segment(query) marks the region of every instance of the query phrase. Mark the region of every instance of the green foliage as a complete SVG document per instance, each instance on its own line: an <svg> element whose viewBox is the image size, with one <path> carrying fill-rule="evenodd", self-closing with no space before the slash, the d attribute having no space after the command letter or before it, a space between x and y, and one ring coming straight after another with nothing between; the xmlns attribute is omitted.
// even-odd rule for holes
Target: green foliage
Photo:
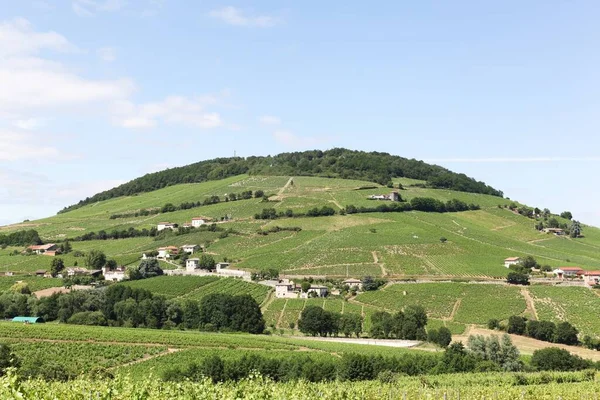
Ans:
<svg viewBox="0 0 600 400"><path fill-rule="evenodd" d="M436 188L452 189L466 192L483 193L502 197L502 192L494 189L463 174L456 174L438 166L429 165L423 162L375 152L370 153L340 149L334 149L326 151L309 151L302 153L283 153L273 157L225 158L204 161L186 166L168 169L164 171L148 174L112 189L95 195L63 209L62 213L80 208L85 205L112 198L156 190L171 185L221 179L246 173L257 175L310 175L333 176L348 179L364 179L386 184L394 177L403 176L416 179L428 180L429 185Z"/></svg>
<svg viewBox="0 0 600 400"><path fill-rule="evenodd" d="M135 280L151 278L163 275L163 272L157 259L150 258L148 259L142 260L138 266L129 270L129 280Z"/></svg>
<svg viewBox="0 0 600 400"><path fill-rule="evenodd" d="M539 370L570 371L586 369L591 367L592 365L590 361L585 360L578 356L570 353L566 350L553 347L550 347L534 351L531 361L531 365L535 368Z"/></svg>
<svg viewBox="0 0 600 400"><path fill-rule="evenodd" d="M529 285L529 276L526 274L512 271L508 273L507 278L507 282L510 284L525 285Z"/></svg>
<svg viewBox="0 0 600 400"><path fill-rule="evenodd" d="M509 318L507 328L507 332L511 334L523 335L524 334L526 330L526 326L527 322L525 318L518 316L514 316L514 315Z"/></svg>
<svg viewBox="0 0 600 400"><path fill-rule="evenodd" d="M207 254L203 254L200 256L199 263L199 268L202 269L210 271L214 270L216 265L216 262L212 256Z"/></svg>
<svg viewBox="0 0 600 400"><path fill-rule="evenodd" d="M52 277L55 277L63 271L65 267L64 262L61 258L55 258L52 260L51 267L51 273Z"/></svg>
<svg viewBox="0 0 600 400"><path fill-rule="evenodd" d="M96 269L94 270L101 269L106 263L106 257L103 251L94 249L92 249L85 255L84 262L86 266L91 269Z"/></svg>
<svg viewBox="0 0 600 400"><path fill-rule="evenodd" d="M43 243L37 231L32 229L30 230L23 230L14 232L7 234L0 234L0 245L7 246L18 246L39 245Z"/></svg>

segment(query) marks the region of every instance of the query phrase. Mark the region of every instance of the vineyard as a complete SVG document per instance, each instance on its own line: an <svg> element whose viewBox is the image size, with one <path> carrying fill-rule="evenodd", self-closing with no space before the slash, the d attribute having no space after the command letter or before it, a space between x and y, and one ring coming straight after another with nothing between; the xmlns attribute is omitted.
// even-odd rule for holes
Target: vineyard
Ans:
<svg viewBox="0 0 600 400"><path fill-rule="evenodd" d="M156 379L152 376L137 380L129 377L119 377L113 380L92 380L84 378L65 383L36 381L17 382L11 374L0 378L0 397L4 399L28 399L53 400L57 398L68 400L96 398L106 398L121 400L136 398L153 399L187 398L200 399L339 399L422 399L441 400L480 399L486 398L503 400L526 399L532 400L545 399L570 400L595 399L600 391L600 383L584 381L590 377L577 373L549 374L538 377L538 384L546 379L559 380L566 383L552 383L541 385L532 383L518 386L508 386L496 380L501 374L480 374L477 379L460 375L447 376L436 379L434 384L430 379L403 378L402 383L358 382L309 383L305 382L277 383L258 377L234 383L214 384L208 380L200 382L166 383ZM537 377L531 376L533 382Z"/></svg>
<svg viewBox="0 0 600 400"><path fill-rule="evenodd" d="M135 281L124 282L119 284L128 286L132 288L149 290L154 294L164 296L168 298L183 296L199 289L204 286L219 280L219 278L214 276L161 276L153 278Z"/></svg>

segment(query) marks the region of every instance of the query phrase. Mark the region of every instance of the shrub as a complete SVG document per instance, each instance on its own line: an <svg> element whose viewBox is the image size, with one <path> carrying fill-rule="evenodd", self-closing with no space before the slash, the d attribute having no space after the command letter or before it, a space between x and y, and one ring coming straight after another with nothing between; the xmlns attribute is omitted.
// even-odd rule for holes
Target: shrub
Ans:
<svg viewBox="0 0 600 400"><path fill-rule="evenodd" d="M592 367L592 362L583 359L579 356L573 355L566 350L552 347L549 348L542 349L534 351L531 361L531 365L539 370L546 370L567 371L580 370Z"/></svg>

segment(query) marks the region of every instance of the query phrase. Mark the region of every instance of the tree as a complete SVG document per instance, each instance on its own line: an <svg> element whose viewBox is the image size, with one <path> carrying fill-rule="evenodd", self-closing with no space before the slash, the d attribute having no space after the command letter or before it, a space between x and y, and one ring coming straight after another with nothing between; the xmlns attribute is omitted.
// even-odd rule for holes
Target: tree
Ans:
<svg viewBox="0 0 600 400"><path fill-rule="evenodd" d="M307 293L311 286L310 282L306 281L303 281L301 284L301 289L303 293Z"/></svg>
<svg viewBox="0 0 600 400"><path fill-rule="evenodd" d="M548 220L548 222L547 226L550 228L559 228L559 223L557 219L553 217Z"/></svg>
<svg viewBox="0 0 600 400"><path fill-rule="evenodd" d="M569 211L565 211L561 213L560 216L562 218L570 220L573 218L572 213Z"/></svg>
<svg viewBox="0 0 600 400"><path fill-rule="evenodd" d="M27 283L27 282L22 281L14 284L10 287L10 291L14 293L23 294L31 294L31 291Z"/></svg>
<svg viewBox="0 0 600 400"><path fill-rule="evenodd" d="M20 366L20 361L18 357L12 352L10 346L7 344L0 344L0 376L3 376L8 368L15 368Z"/></svg>
<svg viewBox="0 0 600 400"><path fill-rule="evenodd" d="M445 237L441 237L440 240L441 243L443 243L447 242L447 238Z"/></svg>
<svg viewBox="0 0 600 400"><path fill-rule="evenodd" d="M199 260L199 268L202 269L206 270L211 271L215 269L216 263L214 259L211 255L203 254L202 254Z"/></svg>
<svg viewBox="0 0 600 400"><path fill-rule="evenodd" d="M579 356L573 355L566 350L554 347L550 347L534 351L531 360L531 365L538 370L547 370L568 371L579 370L591 367L591 362L583 359Z"/></svg>
<svg viewBox="0 0 600 400"><path fill-rule="evenodd" d="M256 190L254 193L254 197L257 198L262 198L264 195L264 191L262 190Z"/></svg>
<svg viewBox="0 0 600 400"><path fill-rule="evenodd" d="M495 330L500 328L500 324L498 320L499 319L489 319L487 325L488 329L490 329Z"/></svg>
<svg viewBox="0 0 600 400"><path fill-rule="evenodd" d="M581 231L582 231L580 222L573 220L570 227L570 237L573 238L577 238L581 236Z"/></svg>
<svg viewBox="0 0 600 400"><path fill-rule="evenodd" d="M539 266L539 265L533 256L528 256L520 262L520 265L524 268L528 269L529 270L540 267Z"/></svg>
<svg viewBox="0 0 600 400"><path fill-rule="evenodd" d="M51 267L51 273L52 277L55 277L63 271L65 267L63 260L60 258L55 258L52 260Z"/></svg>
<svg viewBox="0 0 600 400"><path fill-rule="evenodd" d="M84 262L87 267L91 269L100 269L105 266L106 262L106 257L103 251L99 250L92 249L85 255Z"/></svg>
<svg viewBox="0 0 600 400"><path fill-rule="evenodd" d="M115 270L118 266L118 265L117 261L113 259L108 259L105 265L105 267L109 270Z"/></svg>
<svg viewBox="0 0 600 400"><path fill-rule="evenodd" d="M341 318L333 315L335 314L324 310L320 307L314 306L308 306L302 311L298 325L298 329L303 333L315 336L319 335L322 336L327 336L328 334L332 334L338 331L337 321Z"/></svg>
<svg viewBox="0 0 600 400"><path fill-rule="evenodd" d="M509 272L507 276L507 282L510 284L528 285L529 283L529 277L527 274L516 272Z"/></svg>
<svg viewBox="0 0 600 400"><path fill-rule="evenodd" d="M158 260L154 259L145 259L147 260L142 260L138 267L130 271L129 279L133 280L144 279L158 276L163 275L163 271L160 267Z"/></svg>
<svg viewBox="0 0 600 400"><path fill-rule="evenodd" d="M61 244L60 249L62 254L67 254L71 252L72 251L72 247L69 241L70 240L64 240L66 241Z"/></svg>
<svg viewBox="0 0 600 400"><path fill-rule="evenodd" d="M554 340L556 343L560 343L570 345L574 345L578 344L578 330L568 322L565 321L557 324L556 329Z"/></svg>
<svg viewBox="0 0 600 400"><path fill-rule="evenodd" d="M446 327L442 326L438 331L437 340L437 344L444 348L448 347L452 340L452 336L450 330Z"/></svg>
<svg viewBox="0 0 600 400"><path fill-rule="evenodd" d="M507 332L511 334L523 335L525 333L526 327L526 319L522 317L518 316L511 316L508 321Z"/></svg>

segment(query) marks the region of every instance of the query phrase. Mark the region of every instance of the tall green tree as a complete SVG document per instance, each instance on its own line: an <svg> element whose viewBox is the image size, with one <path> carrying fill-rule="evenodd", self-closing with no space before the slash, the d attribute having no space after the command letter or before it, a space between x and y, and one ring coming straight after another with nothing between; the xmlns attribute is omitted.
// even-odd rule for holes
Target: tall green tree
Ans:
<svg viewBox="0 0 600 400"><path fill-rule="evenodd" d="M54 278L55 277L63 271L65 267L64 262L61 258L55 258L52 260L51 267L51 274Z"/></svg>
<svg viewBox="0 0 600 400"><path fill-rule="evenodd" d="M105 266L106 262L106 257L103 251L99 250L92 249L85 255L84 262L86 266L91 269L100 269Z"/></svg>

